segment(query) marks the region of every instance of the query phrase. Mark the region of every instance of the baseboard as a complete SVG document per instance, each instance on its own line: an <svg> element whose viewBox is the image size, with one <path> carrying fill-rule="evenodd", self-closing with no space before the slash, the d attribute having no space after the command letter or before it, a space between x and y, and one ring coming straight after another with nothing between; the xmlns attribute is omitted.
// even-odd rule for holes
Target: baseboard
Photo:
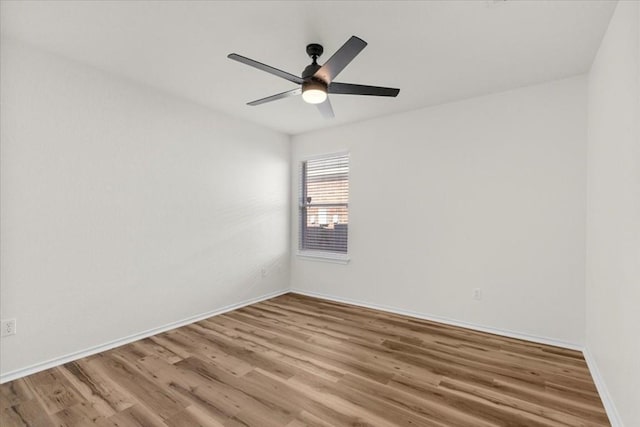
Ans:
<svg viewBox="0 0 640 427"><path fill-rule="evenodd" d="M438 316L382 305L371 303L314 292L293 288L289 292L327 300L349 304L412 317L465 328L469 329L517 339L579 351L583 351L584 347L581 345L550 338L544 337L508 330L495 328Z"/></svg>
<svg viewBox="0 0 640 427"><path fill-rule="evenodd" d="M106 343L59 357L23 368L5 373L0 375L0 384L7 382L38 372L51 368L85 357L108 350L142 339L183 326L217 315L281 295L289 293L290 289L284 289L273 292L257 297L245 300L235 304L230 305L193 316L155 328L151 329Z"/></svg>
<svg viewBox="0 0 640 427"><path fill-rule="evenodd" d="M623 424L619 414L615 406L597 365L595 359L588 349L587 347L583 351L584 357L603 404L612 427L623 427Z"/></svg>

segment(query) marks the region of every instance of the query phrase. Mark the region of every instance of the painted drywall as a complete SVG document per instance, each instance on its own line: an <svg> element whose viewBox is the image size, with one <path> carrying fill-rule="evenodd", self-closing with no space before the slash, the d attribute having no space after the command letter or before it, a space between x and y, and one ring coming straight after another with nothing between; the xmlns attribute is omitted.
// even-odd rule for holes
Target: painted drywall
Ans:
<svg viewBox="0 0 640 427"><path fill-rule="evenodd" d="M616 9L589 74L588 93L587 265L586 276L586 346L594 361L617 414L621 426L640 426L640 134L640 33L640 2L620 1Z"/></svg>
<svg viewBox="0 0 640 427"><path fill-rule="evenodd" d="M586 76L573 78L292 137L292 248L297 248L298 164L305 157L346 150L351 154L350 185L349 242L350 262L345 265L307 260L292 253L291 287L303 291L514 332L576 345L583 344L584 319L586 114ZM482 288L482 301L473 300L473 288Z"/></svg>
<svg viewBox="0 0 640 427"><path fill-rule="evenodd" d="M17 319L17 334L1 340L1 370L3 374L289 287L289 180L290 142L289 137L81 65L6 39L1 44L1 317Z"/></svg>

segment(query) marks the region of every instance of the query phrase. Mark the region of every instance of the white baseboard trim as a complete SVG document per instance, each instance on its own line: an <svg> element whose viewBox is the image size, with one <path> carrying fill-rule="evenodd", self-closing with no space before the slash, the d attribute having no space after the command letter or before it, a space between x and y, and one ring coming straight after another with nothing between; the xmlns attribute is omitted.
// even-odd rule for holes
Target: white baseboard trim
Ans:
<svg viewBox="0 0 640 427"><path fill-rule="evenodd" d="M612 427L624 427L621 419L599 370L596 363L595 359L589 350L585 347L583 354L596 387Z"/></svg>
<svg viewBox="0 0 640 427"><path fill-rule="evenodd" d="M8 372L0 375L0 384L7 382L38 372L64 364L75 360L102 352L145 338L183 326L217 315L221 314L249 305L285 294L291 291L288 289L283 289L260 296L249 299L217 309L193 316L158 327L154 328L103 344L69 354L23 368Z"/></svg>
<svg viewBox="0 0 640 427"><path fill-rule="evenodd" d="M583 351L584 347L581 345L550 338L544 337L508 330L495 328L468 322L461 321L444 317L406 310L398 308L355 300L347 298L343 298L325 294L293 288L290 291L294 293L327 300L360 306L401 315L437 322L445 324L493 334L548 345L579 351Z"/></svg>

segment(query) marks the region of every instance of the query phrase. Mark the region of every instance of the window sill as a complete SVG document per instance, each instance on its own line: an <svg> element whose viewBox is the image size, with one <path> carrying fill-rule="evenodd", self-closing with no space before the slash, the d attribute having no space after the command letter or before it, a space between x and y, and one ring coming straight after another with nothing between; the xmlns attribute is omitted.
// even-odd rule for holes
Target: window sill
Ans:
<svg viewBox="0 0 640 427"><path fill-rule="evenodd" d="M331 252L313 251L298 251L297 256L302 259L313 261L325 262L332 263L345 264L349 263L350 259L348 254L335 253Z"/></svg>

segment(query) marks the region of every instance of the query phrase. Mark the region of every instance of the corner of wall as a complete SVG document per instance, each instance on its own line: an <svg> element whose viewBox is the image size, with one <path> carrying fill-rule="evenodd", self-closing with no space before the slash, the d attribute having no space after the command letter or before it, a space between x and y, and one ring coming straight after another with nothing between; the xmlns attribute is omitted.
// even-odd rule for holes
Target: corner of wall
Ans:
<svg viewBox="0 0 640 427"><path fill-rule="evenodd" d="M583 351L583 355L591 375L612 427L624 427L619 414L616 408L605 382L593 356L586 345Z"/></svg>

